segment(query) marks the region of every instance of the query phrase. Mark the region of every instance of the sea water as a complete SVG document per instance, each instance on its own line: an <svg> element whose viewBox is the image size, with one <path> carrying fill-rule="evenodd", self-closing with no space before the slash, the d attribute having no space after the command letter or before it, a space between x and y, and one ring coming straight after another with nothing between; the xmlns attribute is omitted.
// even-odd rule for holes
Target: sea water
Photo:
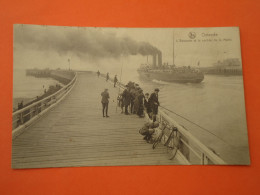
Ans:
<svg viewBox="0 0 260 195"><path fill-rule="evenodd" d="M34 99L38 96L42 95L44 92L44 90L48 90L49 86L51 85L55 85L59 82L51 78L38 78L31 76L27 76L26 74L26 70L22 69L15 69L13 73L13 102L17 103L16 101L17 99L22 100ZM13 107L14 107L18 105L14 104Z"/></svg>
<svg viewBox="0 0 260 195"><path fill-rule="evenodd" d="M243 76L227 76L205 75L204 80L200 83L188 84L171 83L155 80L144 80L137 75L131 79L140 84L145 93L152 93L155 87L160 89L159 96L160 105L174 112L164 111L167 113L176 121L183 126L199 140L207 146L212 149L229 164L250 164L249 155L246 117L243 82ZM203 128L201 128L193 124L194 122ZM173 112L177 113L178 115L174 114ZM184 117L189 120L181 118Z"/></svg>

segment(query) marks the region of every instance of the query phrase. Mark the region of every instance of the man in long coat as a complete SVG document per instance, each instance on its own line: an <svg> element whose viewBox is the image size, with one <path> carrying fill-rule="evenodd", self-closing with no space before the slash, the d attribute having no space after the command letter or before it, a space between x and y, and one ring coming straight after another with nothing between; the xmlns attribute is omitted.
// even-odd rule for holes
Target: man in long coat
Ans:
<svg viewBox="0 0 260 195"><path fill-rule="evenodd" d="M101 101L102 105L103 117L105 117L105 113L106 113L106 117L110 117L108 115L108 108L109 98L110 98L109 96L108 89L105 89L104 92L101 93L102 99Z"/></svg>
<svg viewBox="0 0 260 195"><path fill-rule="evenodd" d="M139 103L137 114L139 117L144 117L144 97L143 90L141 89L139 90L138 99L138 105Z"/></svg>
<svg viewBox="0 0 260 195"><path fill-rule="evenodd" d="M125 108L125 114L128 115L129 114L128 109L129 104L130 106L131 96L130 90L128 85L126 85L127 89L124 90L122 95Z"/></svg>
<svg viewBox="0 0 260 195"><path fill-rule="evenodd" d="M154 91L154 93L152 93L149 99L150 104L153 114L153 121L156 121L156 116L158 113L158 107L160 104L158 98L159 89L157 87Z"/></svg>

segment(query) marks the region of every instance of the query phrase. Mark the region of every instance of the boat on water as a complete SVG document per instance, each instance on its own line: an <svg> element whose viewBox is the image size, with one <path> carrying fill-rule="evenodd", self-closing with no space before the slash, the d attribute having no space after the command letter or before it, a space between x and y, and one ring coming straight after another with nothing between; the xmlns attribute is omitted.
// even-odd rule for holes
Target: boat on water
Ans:
<svg viewBox="0 0 260 195"><path fill-rule="evenodd" d="M141 67L137 70L139 74L142 78L144 78L152 80L157 80L169 82L186 83L198 83L202 82L204 78L204 74L200 71L196 69L189 67L176 67L170 66L154 67L147 65L141 65Z"/></svg>
<svg viewBox="0 0 260 195"><path fill-rule="evenodd" d="M199 83L203 81L204 79L204 74L199 69L188 66L177 67L174 63L174 36L173 39L173 65L168 65L168 63L166 63L162 64L162 52L158 50L157 52L152 55L153 57L153 63L151 66L148 62L148 55L147 58L147 62L146 64L142 64L138 70L137 70L140 76L145 79L164 81L168 82L187 83Z"/></svg>

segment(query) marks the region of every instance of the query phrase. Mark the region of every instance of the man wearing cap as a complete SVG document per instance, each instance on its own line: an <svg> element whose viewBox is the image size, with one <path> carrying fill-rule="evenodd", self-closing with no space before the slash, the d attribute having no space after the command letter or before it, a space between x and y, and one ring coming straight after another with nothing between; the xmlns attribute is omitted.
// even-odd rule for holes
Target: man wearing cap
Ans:
<svg viewBox="0 0 260 195"><path fill-rule="evenodd" d="M149 99L150 104L153 114L153 121L156 121L156 116L158 113L158 106L160 105L159 103L158 96L159 90L157 87L154 91L154 93L152 93Z"/></svg>
<svg viewBox="0 0 260 195"><path fill-rule="evenodd" d="M110 96L109 98L109 96L108 89L105 89L104 92L101 93L102 99L101 101L103 110L102 109L103 113L103 117L105 117L105 115L104 115L106 112L106 117L110 117L108 115L108 105Z"/></svg>

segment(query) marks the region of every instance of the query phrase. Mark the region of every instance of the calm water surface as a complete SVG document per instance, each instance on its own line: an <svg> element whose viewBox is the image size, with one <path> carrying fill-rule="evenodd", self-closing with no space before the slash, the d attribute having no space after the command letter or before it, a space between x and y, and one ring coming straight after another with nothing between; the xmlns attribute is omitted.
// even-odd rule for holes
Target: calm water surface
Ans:
<svg viewBox="0 0 260 195"><path fill-rule="evenodd" d="M243 76L225 76L205 75L205 79L202 83L194 84L187 84L169 83L155 80L151 81L143 80L137 74L131 79L139 82L145 93L151 93L157 87L160 89L159 98L161 105L185 117L215 134L215 136L183 119L174 114L165 111L170 115L178 122L186 128L196 137L206 145L217 152L224 160L230 164L248 164L249 160L248 141L244 97L243 80Z"/></svg>
<svg viewBox="0 0 260 195"><path fill-rule="evenodd" d="M31 76L26 76L26 71L24 70L14 70L13 79L13 98L35 98L35 97L43 94L44 93L44 89L49 89L47 88L51 85L55 85L59 82L55 80L50 78L38 78Z"/></svg>

